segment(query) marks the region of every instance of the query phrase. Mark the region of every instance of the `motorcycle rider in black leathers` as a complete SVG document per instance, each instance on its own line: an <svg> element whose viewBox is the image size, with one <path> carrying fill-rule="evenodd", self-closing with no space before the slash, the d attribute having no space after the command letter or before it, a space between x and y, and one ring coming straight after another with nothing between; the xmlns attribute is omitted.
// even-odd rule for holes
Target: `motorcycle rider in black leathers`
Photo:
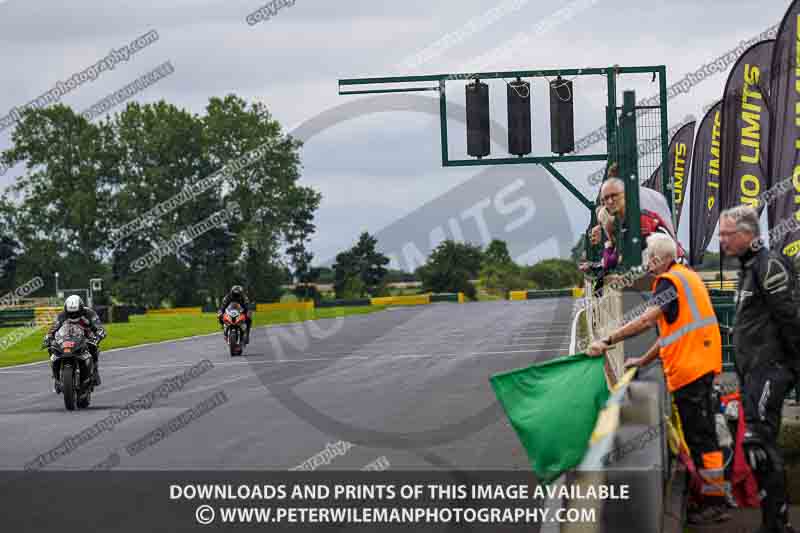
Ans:
<svg viewBox="0 0 800 533"><path fill-rule="evenodd" d="M746 425L743 447L758 482L761 496L762 524L759 532L795 532L789 522L783 455L777 443L782 417L782 409L786 393L795 387L800 366L800 311L793 298L797 276L792 262L782 254L780 250L767 250L759 238L758 215L753 208L741 206L724 212L720 219L720 241L727 255L738 255L741 265L733 339L735 346L735 366L740 385Z"/></svg>
<svg viewBox="0 0 800 533"><path fill-rule="evenodd" d="M246 318L245 320L246 328L244 339L244 344L249 344L249 338L252 320L248 309L249 301L248 297L244 292L243 287L239 285L234 285L229 292L223 299L218 314L218 319L220 324L223 325L223 315L227 307L232 303L236 302L241 306Z"/></svg>
<svg viewBox="0 0 800 533"><path fill-rule="evenodd" d="M96 312L85 306L81 298L75 294L65 299L64 310L57 317L55 322L46 335L42 345L49 346L57 332L65 322L75 323L82 327L88 334L90 341L87 345L93 361L94 373L93 377L95 386L99 386L101 382L98 365L99 357L98 343L107 335ZM59 379L53 368L53 375L57 383Z"/></svg>

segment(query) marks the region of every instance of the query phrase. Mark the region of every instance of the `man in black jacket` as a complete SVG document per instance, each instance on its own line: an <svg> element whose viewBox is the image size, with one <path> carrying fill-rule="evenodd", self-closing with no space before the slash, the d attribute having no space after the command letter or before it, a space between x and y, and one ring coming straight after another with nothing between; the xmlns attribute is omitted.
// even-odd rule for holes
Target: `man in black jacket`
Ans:
<svg viewBox="0 0 800 533"><path fill-rule="evenodd" d="M249 300L247 296L244 292L243 287L239 285L235 285L231 289L230 293L223 298L218 315L219 324L223 323L222 317L226 309L231 303L236 302L241 306L246 317L246 330L244 340L245 345L249 343L249 336L252 322L250 314L248 310Z"/></svg>
<svg viewBox="0 0 800 533"><path fill-rule="evenodd" d="M62 326L67 321L78 325L91 334L92 342L88 343L88 348L93 360L94 372L94 384L98 387L101 383L98 366L99 358L98 343L107 335L96 312L83 304L83 300L78 295L71 295L65 300L64 309L57 317L55 322L46 335L44 341L44 345L49 346L53 339L56 333ZM55 388L56 392L60 392L58 388L58 376L53 373L56 383Z"/></svg>
<svg viewBox="0 0 800 533"><path fill-rule="evenodd" d="M782 416L782 409L786 393L795 386L800 359L800 310L793 299L796 277L793 264L778 251L767 251L760 238L759 216L750 206L738 206L723 212L720 217L720 241L725 254L739 257L741 265L733 339L736 348L735 365L740 384L746 427L743 444L746 455L757 478L761 494L762 532L794 532L788 521L788 506L783 457L777 443Z"/></svg>

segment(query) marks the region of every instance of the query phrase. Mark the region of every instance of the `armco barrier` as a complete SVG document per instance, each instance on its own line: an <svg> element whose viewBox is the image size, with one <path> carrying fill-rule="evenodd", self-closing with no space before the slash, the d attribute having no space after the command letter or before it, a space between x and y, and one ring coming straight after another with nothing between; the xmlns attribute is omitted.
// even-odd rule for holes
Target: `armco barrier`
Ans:
<svg viewBox="0 0 800 533"><path fill-rule="evenodd" d="M566 289L544 290L527 290L509 291L509 300L525 300L549 298L562 297L583 297L584 292L584 288L564 288Z"/></svg>
<svg viewBox="0 0 800 533"><path fill-rule="evenodd" d="M395 305L423 305L431 303L431 294L423 294L425 295L401 296L381 297L371 298L371 304L374 305L384 306Z"/></svg>
<svg viewBox="0 0 800 533"><path fill-rule="evenodd" d="M463 293L441 293L437 294L430 294L430 303L441 302L460 302L459 298L459 294Z"/></svg>
<svg viewBox="0 0 800 533"><path fill-rule="evenodd" d="M174 314L202 314L202 307L183 307L163 309L148 309L145 314L152 315L159 315L163 314L167 315Z"/></svg>
<svg viewBox="0 0 800 533"><path fill-rule="evenodd" d="M704 283L708 289L713 290L723 290L732 291L736 290L738 282L737 280L727 280L722 282L718 281L705 281Z"/></svg>

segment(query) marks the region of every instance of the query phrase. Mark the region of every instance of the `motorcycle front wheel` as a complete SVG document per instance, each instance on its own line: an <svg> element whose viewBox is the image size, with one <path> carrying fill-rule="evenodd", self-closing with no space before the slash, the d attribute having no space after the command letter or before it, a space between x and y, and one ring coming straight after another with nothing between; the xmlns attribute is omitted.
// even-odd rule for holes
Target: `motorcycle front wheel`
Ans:
<svg viewBox="0 0 800 533"><path fill-rule="evenodd" d="M67 410L71 411L75 409L76 405L77 386L76 379L76 373L72 363L70 362L65 362L62 366L61 370L62 382L62 390L65 406Z"/></svg>
<svg viewBox="0 0 800 533"><path fill-rule="evenodd" d="M238 328L231 328L229 332L228 340L230 353L231 357L233 357L241 354L240 337L240 332Z"/></svg>

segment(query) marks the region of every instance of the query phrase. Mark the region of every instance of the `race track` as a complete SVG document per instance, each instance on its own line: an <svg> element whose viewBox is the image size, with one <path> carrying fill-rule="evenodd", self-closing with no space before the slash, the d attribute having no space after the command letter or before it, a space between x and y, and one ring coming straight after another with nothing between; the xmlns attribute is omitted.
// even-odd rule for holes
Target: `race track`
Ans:
<svg viewBox="0 0 800 533"><path fill-rule="evenodd" d="M502 301L460 305L448 303L392 309L378 313L256 329L245 357L230 359L220 334L102 353L103 385L94 393L91 408L70 413L64 409L62 397L52 392L49 370L44 363L0 370L0 470L20 470L42 454L50 457L43 469L86 469L105 461L115 469L252 470L288 470L327 450L326 458L313 469L359 469L381 457L379 465L393 469L529 469L528 462L489 385L488 376L567 353L574 300L564 298L515 302ZM47 452L159 386L165 380L178 376L207 358L214 365L147 409L139 410L54 460ZM215 395L225 400L132 454L129 446Z"/></svg>

